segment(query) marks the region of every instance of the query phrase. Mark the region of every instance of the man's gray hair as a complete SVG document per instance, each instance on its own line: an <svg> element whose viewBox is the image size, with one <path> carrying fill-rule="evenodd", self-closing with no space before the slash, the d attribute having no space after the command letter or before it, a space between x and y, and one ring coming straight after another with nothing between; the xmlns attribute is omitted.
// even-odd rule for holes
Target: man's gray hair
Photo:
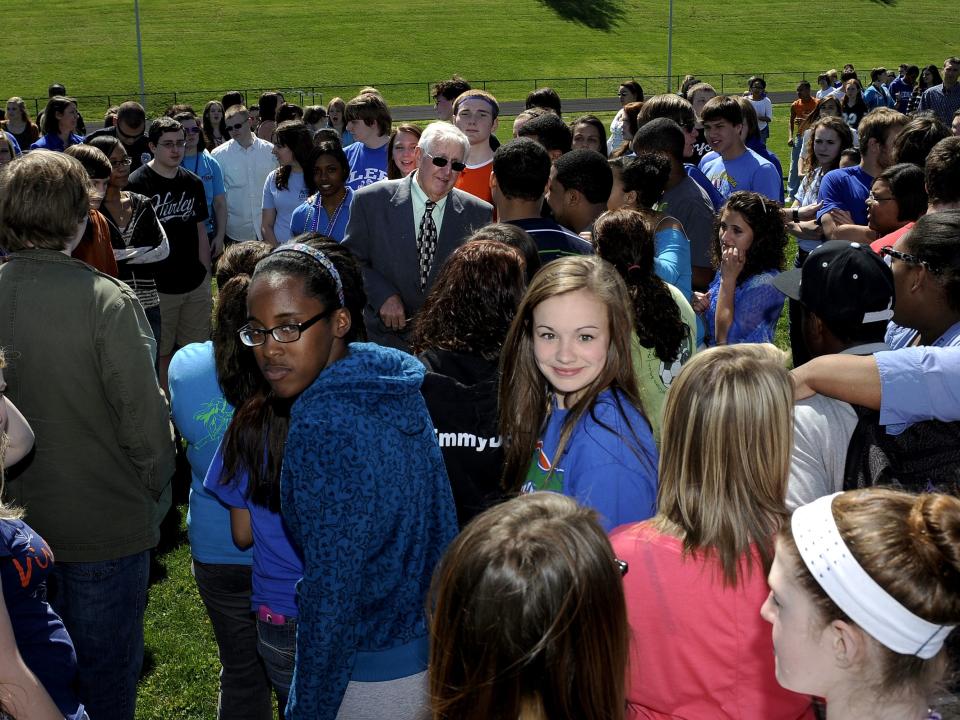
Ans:
<svg viewBox="0 0 960 720"><path fill-rule="evenodd" d="M461 130L451 123L443 121L436 121L429 124L424 130L418 142L418 147L424 152L432 156L434 155L434 148L440 143L446 142L459 143L463 148L462 160L465 161L468 156L470 148L470 142L468 138Z"/></svg>

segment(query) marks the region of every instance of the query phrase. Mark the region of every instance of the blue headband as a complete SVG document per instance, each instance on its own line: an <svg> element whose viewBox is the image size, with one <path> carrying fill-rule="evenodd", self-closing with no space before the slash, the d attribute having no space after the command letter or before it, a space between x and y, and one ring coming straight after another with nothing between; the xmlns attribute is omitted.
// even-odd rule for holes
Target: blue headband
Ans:
<svg viewBox="0 0 960 720"><path fill-rule="evenodd" d="M345 307L344 295L342 282L339 274L335 266L323 252L304 243L293 243L279 246L270 253L273 254L284 251L290 251L305 254L313 258L327 270L335 283L337 295L341 307Z"/></svg>

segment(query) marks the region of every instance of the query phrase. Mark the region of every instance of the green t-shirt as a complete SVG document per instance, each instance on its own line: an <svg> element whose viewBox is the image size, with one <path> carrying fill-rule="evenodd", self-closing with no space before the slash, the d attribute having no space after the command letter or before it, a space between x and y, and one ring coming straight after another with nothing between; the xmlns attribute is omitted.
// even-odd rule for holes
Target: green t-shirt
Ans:
<svg viewBox="0 0 960 720"><path fill-rule="evenodd" d="M680 311L682 321L687 326L688 332L677 359L671 364L666 364L657 357L654 349L641 346L635 332L632 337L632 353L634 369L638 379L638 389L644 411L651 425L655 439L659 447L663 411L666 395L670 385L682 367L696 351L696 316L691 306L678 289L668 283L667 286Z"/></svg>

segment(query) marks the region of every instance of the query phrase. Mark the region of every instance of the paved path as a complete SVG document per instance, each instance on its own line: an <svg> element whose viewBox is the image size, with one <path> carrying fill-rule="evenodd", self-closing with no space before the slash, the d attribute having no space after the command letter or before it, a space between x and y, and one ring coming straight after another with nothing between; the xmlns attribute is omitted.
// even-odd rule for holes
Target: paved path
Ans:
<svg viewBox="0 0 960 720"><path fill-rule="evenodd" d="M562 99L562 106L565 115L595 112L615 112L620 106L618 99L614 97L607 98L578 98ZM434 105L420 105L416 106L391 106L391 115L394 121L431 120L435 118ZM514 116L524 109L524 103L520 101L506 101L500 104L502 116ZM774 92L769 95L774 104L790 103L796 98L796 94L791 92Z"/></svg>

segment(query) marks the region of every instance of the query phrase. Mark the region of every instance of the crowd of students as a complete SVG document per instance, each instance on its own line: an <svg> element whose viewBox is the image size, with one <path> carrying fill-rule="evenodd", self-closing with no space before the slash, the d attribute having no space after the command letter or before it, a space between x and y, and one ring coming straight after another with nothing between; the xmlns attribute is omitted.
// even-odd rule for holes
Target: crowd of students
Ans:
<svg viewBox="0 0 960 720"><path fill-rule="evenodd" d="M436 122L395 125L377 88L304 109L267 92L249 109L236 92L196 109L180 104L150 122L136 101L110 109L103 129L82 137L77 105L58 85L36 127L18 97L8 103L0 145L0 442L6 481L0 506L0 718L133 718L141 665L150 556L170 505L175 453L181 451L190 467L189 532L194 575L221 657L218 718L320 718L814 718L924 718L947 670L950 632L960 619L960 432L955 354L960 336L960 59L951 56L912 107L917 67L892 78L877 67L865 92L854 68L824 79L816 100L803 82L790 111L790 173L766 146L774 110L762 78L751 78L746 96L723 96L689 76L681 93L646 97L636 80L620 86L621 108L608 128L593 115L563 121L560 96L548 87L531 93L507 143L498 142L499 102L457 76L435 85ZM770 344L788 298L792 358ZM794 268L785 270L790 235L799 243Z"/></svg>

